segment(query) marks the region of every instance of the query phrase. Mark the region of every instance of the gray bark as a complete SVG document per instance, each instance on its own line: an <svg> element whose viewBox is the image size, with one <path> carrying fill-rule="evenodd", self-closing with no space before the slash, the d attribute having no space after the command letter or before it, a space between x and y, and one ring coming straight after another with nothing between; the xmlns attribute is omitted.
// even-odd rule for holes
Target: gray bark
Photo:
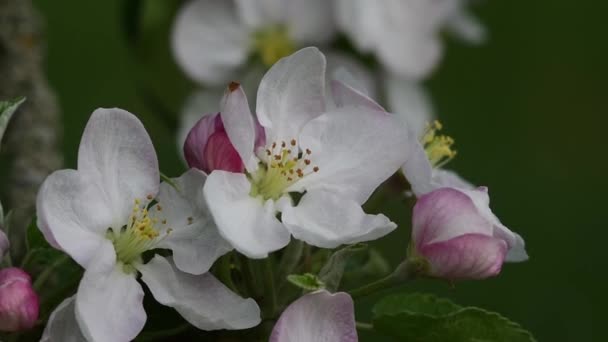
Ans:
<svg viewBox="0 0 608 342"><path fill-rule="evenodd" d="M7 130L3 149L9 157L9 179L3 180L0 189L7 200L5 208L14 210L13 232L23 236L23 228L27 226L34 213L35 199L39 186L48 174L62 165L60 149L61 123L57 101L47 82L43 67L45 49L42 33L42 21L30 0L0 0L0 99L10 99L25 95L28 99L14 116ZM19 244L20 239L16 236L11 242Z"/></svg>

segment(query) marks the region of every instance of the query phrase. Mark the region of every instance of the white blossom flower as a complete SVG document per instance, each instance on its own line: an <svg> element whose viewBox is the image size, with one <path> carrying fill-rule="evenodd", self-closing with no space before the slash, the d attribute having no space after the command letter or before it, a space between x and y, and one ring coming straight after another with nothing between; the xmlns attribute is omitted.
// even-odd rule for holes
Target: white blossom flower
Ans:
<svg viewBox="0 0 608 342"><path fill-rule="evenodd" d="M182 7L177 16L172 36L173 52L178 63L189 77L203 84L218 84L229 80L240 67L245 64L251 55L258 56L268 67L282 57L290 54L299 47L323 44L333 37L335 31L331 1L321 0L191 0Z"/></svg>
<svg viewBox="0 0 608 342"><path fill-rule="evenodd" d="M38 225L50 243L68 254L86 270L74 298L58 308L75 312L56 312L54 316L59 320L48 324L46 336L48 341L64 341L62 335L76 327L74 318L83 336L92 341L131 341L142 329L147 318L142 304L144 292L137 279L139 274L159 303L175 308L190 324L204 330L249 328L260 323L259 308L253 300L240 298L206 271L217 258L231 249L218 233L208 214L202 195L206 175L193 169L173 181L175 188L167 183L159 184L158 161L151 141L141 122L134 115L119 109L99 109L93 113L84 131L79 150L77 170L59 170L50 175L43 184L37 198ZM173 250L173 256L167 258L157 255L146 263L142 253L158 248Z"/></svg>
<svg viewBox="0 0 608 342"><path fill-rule="evenodd" d="M407 151L402 148L408 141L405 127L397 118L378 109L369 107L352 98L337 99L337 109L325 110L325 57L315 48L305 48L275 64L264 77L258 90L256 114L264 132L264 147L256 149L257 128L242 87L236 83L231 84L224 97L220 115L228 140L221 140L232 145L242 161L244 172L231 172L223 170L211 170L204 191L210 210L223 237L242 253L253 258L263 258L270 252L284 247L290 241L290 235L319 247L332 248L342 244L376 239L393 230L397 226L383 215L367 215L361 207L378 185L395 172L407 157ZM292 200L291 193L303 193L296 206Z"/></svg>
<svg viewBox="0 0 608 342"><path fill-rule="evenodd" d="M392 72L411 80L418 80L426 77L436 65L442 55L442 46L439 35L444 28L450 30L470 41L477 42L484 39L484 29L466 12L465 5L470 1L466 0L380 0L376 1L362 0L335 0L338 26L352 41L361 52L373 52L383 65Z"/></svg>

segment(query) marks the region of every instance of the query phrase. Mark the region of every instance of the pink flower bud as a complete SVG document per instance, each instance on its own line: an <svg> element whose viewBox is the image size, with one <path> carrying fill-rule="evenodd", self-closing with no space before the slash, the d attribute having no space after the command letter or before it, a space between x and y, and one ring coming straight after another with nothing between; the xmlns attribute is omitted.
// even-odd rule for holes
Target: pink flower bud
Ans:
<svg viewBox="0 0 608 342"><path fill-rule="evenodd" d="M489 207L489 198L485 186L474 190L465 190L453 188L440 188L420 197L414 208L412 236L415 255L424 257L429 263L429 276L450 279L481 279L497 275L500 271L505 258L511 261L522 261L527 259L523 239L500 223Z"/></svg>
<svg viewBox="0 0 608 342"><path fill-rule="evenodd" d="M6 235L1 229L2 228L0 225L0 261L2 261L4 254L8 252L10 246L9 241Z"/></svg>
<svg viewBox="0 0 608 342"><path fill-rule="evenodd" d="M39 299L32 286L30 276L22 270L18 268L8 268L0 270L0 331L13 332L19 331L31 328L34 326L39 314Z"/></svg>

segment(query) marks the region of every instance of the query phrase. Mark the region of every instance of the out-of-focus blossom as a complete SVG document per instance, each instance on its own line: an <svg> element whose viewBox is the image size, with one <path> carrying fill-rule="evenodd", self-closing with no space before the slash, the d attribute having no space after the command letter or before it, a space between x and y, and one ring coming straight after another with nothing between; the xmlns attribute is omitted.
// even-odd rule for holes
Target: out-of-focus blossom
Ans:
<svg viewBox="0 0 608 342"><path fill-rule="evenodd" d="M39 298L32 286L31 279L27 273L18 268L5 268L0 271L0 331L11 332L16 332L32 328L35 324L38 318L39 312Z"/></svg>
<svg viewBox="0 0 608 342"><path fill-rule="evenodd" d="M142 329L147 318L142 304L144 292L137 279L139 273L157 301L175 309L191 324L203 330L250 328L260 323L259 307L253 300L240 298L207 272L216 259L231 249L219 234L209 214L201 192L207 176L197 170L190 170L170 183L159 184L158 161L151 141L141 122L134 115L119 109L99 109L93 113L84 131L78 154L78 170L59 170L50 175L41 186L37 201L38 225L49 242L67 253L86 270L72 305L61 305L60 310L74 309L74 313L58 313L54 315L63 322L49 322L47 338L51 341L58 341L62 338L53 336L54 332L63 336L61 327L67 317L75 318L82 333L87 339L95 341L131 341ZM143 263L142 254L155 248L171 249L174 255L168 259L157 254L147 263Z"/></svg>
<svg viewBox="0 0 608 342"><path fill-rule="evenodd" d="M305 341L326 342L358 342L355 320L353 299L347 293L341 292L333 294L323 290L305 295L294 302L284 311L274 327L269 342L301 342Z"/></svg>
<svg viewBox="0 0 608 342"><path fill-rule="evenodd" d="M383 0L379 1L357 0L335 0L339 28L346 33L360 51L374 53L384 66L394 73L411 80L417 80L425 78L434 68L442 55L442 44L440 40L440 34L442 30L446 29L456 33L470 41L477 42L484 39L484 30L466 11L465 7L469 1L465 0L440 0L436 1L422 0Z"/></svg>
<svg viewBox="0 0 608 342"><path fill-rule="evenodd" d="M500 271L504 261L523 261L528 259L523 239L503 225L489 208L489 197L486 188L481 187L473 190L465 190L453 188L440 188L420 197L413 210L413 226L412 230L413 254L425 258L429 264L429 276L449 279L481 279L497 275Z"/></svg>
<svg viewBox="0 0 608 342"><path fill-rule="evenodd" d="M331 1L321 0L191 0L182 7L177 16L172 36L173 52L179 65L193 79L204 84L216 84L228 81L240 67L245 64L251 55L257 56L268 67L281 58L290 54L298 48L309 45L317 45L325 43L333 37L335 31Z"/></svg>
<svg viewBox="0 0 608 342"><path fill-rule="evenodd" d="M0 261L2 261L3 257L9 250L10 244L8 238L4 232L2 230L2 222L0 222Z"/></svg>
<svg viewBox="0 0 608 342"><path fill-rule="evenodd" d="M325 110L325 57L315 48L306 48L276 63L262 79L257 96L257 118L263 128L266 143L263 148L255 148L257 132L255 122L242 87L236 83L231 84L222 100L221 117L226 133L245 166L244 174L213 169L203 190L211 212L223 237L242 253L253 258L263 258L270 252L284 247L290 241L290 234L315 246L330 248L343 244L376 239L397 227L385 215L366 215L361 207L378 185L396 171L406 158L408 153L401 148L408 140L405 127L397 118L377 109L349 100L332 110ZM295 207L290 196L291 192L306 192ZM276 216L281 212L281 222Z"/></svg>

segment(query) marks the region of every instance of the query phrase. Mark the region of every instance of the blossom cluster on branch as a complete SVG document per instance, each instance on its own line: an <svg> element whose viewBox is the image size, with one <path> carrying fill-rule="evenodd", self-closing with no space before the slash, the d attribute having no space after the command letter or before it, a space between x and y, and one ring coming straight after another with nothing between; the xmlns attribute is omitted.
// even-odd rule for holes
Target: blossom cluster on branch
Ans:
<svg viewBox="0 0 608 342"><path fill-rule="evenodd" d="M79 144L77 168L54 171L43 183L38 194L30 246L38 231L49 246L61 252L58 260L33 278L16 266L0 270L0 331L17 332L43 326L42 341L130 341L147 334L150 339L175 336L194 331L220 331L215 335L245 341L358 341L358 330L370 330L402 340L442 340L533 341L530 334L500 316L475 308L466 308L428 295L402 294L377 303L373 323L355 320L355 300L418 278L433 278L454 281L488 278L499 274L504 262L528 260L523 238L506 227L491 211L488 188L472 184L444 166L456 155L453 138L442 134L442 124L434 118L429 101L420 83L433 69L441 57L440 33L447 29L472 42L480 42L486 33L465 10L466 0L317 1L190 0L178 12L172 34L173 53L182 69L203 88L186 104L178 140L188 170L173 179L161 173L153 142L138 117L120 108L99 108L91 114ZM402 229L388 216L369 204L392 195L411 211L411 240L402 242L404 258L392 272L378 252L366 245ZM69 258L80 272L70 275L78 284L39 319L39 308L49 300L43 283ZM144 296L177 312L186 325L163 331L147 324L149 307L158 308ZM0 136L19 104L9 103L2 108ZM0 255L7 255L6 264L12 266L9 240L0 229ZM350 42L347 54L333 43L339 34ZM357 285L370 276L377 278L362 287L344 286L350 276ZM356 56L373 54L376 67L361 62ZM387 106L377 100L384 93ZM421 318L435 321L423 325ZM7 220L0 214L0 226Z"/></svg>

